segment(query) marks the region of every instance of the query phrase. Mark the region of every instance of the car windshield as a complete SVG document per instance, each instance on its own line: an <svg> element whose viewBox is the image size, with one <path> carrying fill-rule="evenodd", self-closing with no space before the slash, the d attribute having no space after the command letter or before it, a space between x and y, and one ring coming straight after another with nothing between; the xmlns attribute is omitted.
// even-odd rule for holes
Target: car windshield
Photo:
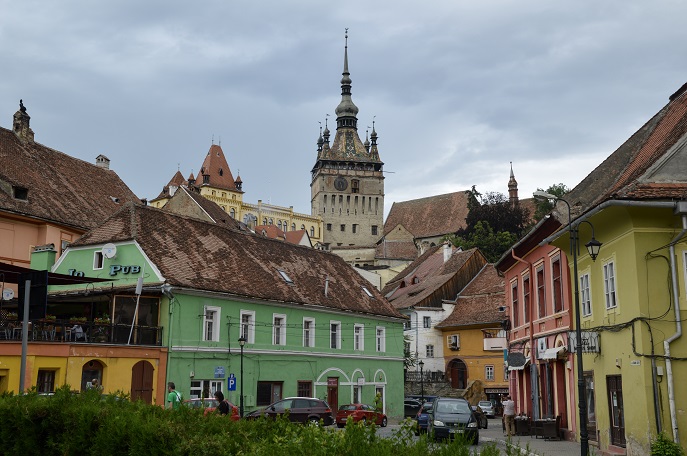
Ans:
<svg viewBox="0 0 687 456"><path fill-rule="evenodd" d="M352 404L348 404L350 405L344 405L340 406L339 410L342 411L351 411L356 410L356 406Z"/></svg>
<svg viewBox="0 0 687 456"><path fill-rule="evenodd" d="M431 412L432 408L433 408L433 404L431 403L427 403L423 405L422 409L423 413L426 413Z"/></svg>
<svg viewBox="0 0 687 456"><path fill-rule="evenodd" d="M491 402L485 401L480 401L479 404L480 407L490 407L492 406Z"/></svg>
<svg viewBox="0 0 687 456"><path fill-rule="evenodd" d="M440 401L437 405L436 413L451 414L467 414L471 413L470 405L465 401L454 401Z"/></svg>

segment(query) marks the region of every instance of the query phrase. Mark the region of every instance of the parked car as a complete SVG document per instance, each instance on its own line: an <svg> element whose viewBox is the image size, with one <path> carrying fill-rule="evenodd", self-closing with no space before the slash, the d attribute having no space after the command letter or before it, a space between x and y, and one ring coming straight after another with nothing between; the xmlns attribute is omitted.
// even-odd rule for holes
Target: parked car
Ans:
<svg viewBox="0 0 687 456"><path fill-rule="evenodd" d="M333 424L335 420L330 406L324 401L316 398L302 397L291 397L276 402L264 408L253 411L244 418L249 419L256 419L260 417L264 417L273 419L288 412L287 415L290 421L304 423L319 423L321 419L325 426Z"/></svg>
<svg viewBox="0 0 687 456"><path fill-rule="evenodd" d="M428 428L429 417L433 406L433 402L428 402L423 404L420 409L416 415L416 420L417 424L415 432L416 435L420 435L422 433L426 433Z"/></svg>
<svg viewBox="0 0 687 456"><path fill-rule="evenodd" d="M412 398L404 398L404 417L409 418L407 417L413 418L416 416L422 405L422 403L420 400Z"/></svg>
<svg viewBox="0 0 687 456"><path fill-rule="evenodd" d="M216 398L195 398L193 399L184 400L183 403L185 406L193 408L204 408L204 414L207 415L215 412L219 404ZM227 416L233 421L238 421L240 418L239 408L235 405L228 401L229 407L229 413Z"/></svg>
<svg viewBox="0 0 687 456"><path fill-rule="evenodd" d="M479 401L478 404L477 404L488 418L495 418L495 414L496 415L494 406L491 401Z"/></svg>
<svg viewBox="0 0 687 456"><path fill-rule="evenodd" d="M467 400L460 398L451 398L442 397L435 399L429 421L428 433L437 441L455 438L456 435L461 435L469 442L477 446L479 439L479 429L477 419L470 405Z"/></svg>
<svg viewBox="0 0 687 456"><path fill-rule="evenodd" d="M472 406L473 411L477 419L478 427L480 428L487 429L488 427L488 420L486 415L479 405L474 405L476 406Z"/></svg>
<svg viewBox="0 0 687 456"><path fill-rule="evenodd" d="M336 416L336 425L341 428L346 425L347 421L351 420L355 422L374 423L382 427L386 427L388 422L387 416L383 413L376 410L373 406L362 404L349 404L340 406Z"/></svg>

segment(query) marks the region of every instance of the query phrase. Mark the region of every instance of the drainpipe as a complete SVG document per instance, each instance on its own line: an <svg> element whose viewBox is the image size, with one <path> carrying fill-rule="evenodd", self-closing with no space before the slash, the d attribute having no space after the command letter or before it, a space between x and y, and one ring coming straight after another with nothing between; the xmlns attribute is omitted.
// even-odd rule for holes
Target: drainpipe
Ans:
<svg viewBox="0 0 687 456"><path fill-rule="evenodd" d="M670 253L671 275L676 326L676 332L670 337L664 341L664 348L666 367L667 383L672 433L673 431L673 441L680 444L677 420L674 381L672 369L672 361L670 357L670 344L682 336L681 314L679 301L679 297L677 273L677 267L675 259L675 245L687 232L687 202L678 202L675 208L675 213L681 215L682 219L682 229L678 235L671 241L669 248Z"/></svg>
<svg viewBox="0 0 687 456"><path fill-rule="evenodd" d="M532 415L533 419L539 419L540 415L539 410L539 396L538 373L537 367L535 363L534 353L533 322L533 307L532 302L530 302L528 319L529 325L530 353L530 369L532 390L531 394L532 410ZM511 249L511 256L517 261L526 264L528 267L530 280L529 281L529 295L532 299L533 269L533 264L515 255L514 249Z"/></svg>

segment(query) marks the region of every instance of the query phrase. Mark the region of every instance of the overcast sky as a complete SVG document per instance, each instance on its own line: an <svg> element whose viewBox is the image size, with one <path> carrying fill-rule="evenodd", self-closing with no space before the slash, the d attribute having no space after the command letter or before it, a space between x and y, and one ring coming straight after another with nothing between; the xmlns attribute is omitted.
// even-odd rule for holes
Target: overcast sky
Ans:
<svg viewBox="0 0 687 456"><path fill-rule="evenodd" d="M334 108L339 104L345 28L349 28L349 66L361 140L375 118L380 155L385 164L386 213L394 202L468 189L506 193L511 161L522 198L558 182L573 187L667 102L668 96L687 81L687 1L558 1L396 0L392 1L226 0L11 1L0 0L0 126L10 129L21 98L27 108L37 142L93 163L99 153L111 158L111 166L139 197L153 199L179 168L184 176L197 173L212 142L220 142L235 177L240 170L246 202L261 200L310 214L310 172L315 162L319 125L328 113L332 139L335 126Z"/></svg>

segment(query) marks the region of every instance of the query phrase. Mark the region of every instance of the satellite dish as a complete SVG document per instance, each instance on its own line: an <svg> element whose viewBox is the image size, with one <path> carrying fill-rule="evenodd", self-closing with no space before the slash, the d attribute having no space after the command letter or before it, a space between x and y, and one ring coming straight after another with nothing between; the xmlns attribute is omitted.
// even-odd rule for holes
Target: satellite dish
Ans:
<svg viewBox="0 0 687 456"><path fill-rule="evenodd" d="M2 290L2 299L5 300L9 301L10 300L14 297L14 293L13 289L7 288L6 288Z"/></svg>
<svg viewBox="0 0 687 456"><path fill-rule="evenodd" d="M102 249L102 253L104 257L109 259L114 257L116 255L117 249L115 245L111 243L109 243L104 245Z"/></svg>

